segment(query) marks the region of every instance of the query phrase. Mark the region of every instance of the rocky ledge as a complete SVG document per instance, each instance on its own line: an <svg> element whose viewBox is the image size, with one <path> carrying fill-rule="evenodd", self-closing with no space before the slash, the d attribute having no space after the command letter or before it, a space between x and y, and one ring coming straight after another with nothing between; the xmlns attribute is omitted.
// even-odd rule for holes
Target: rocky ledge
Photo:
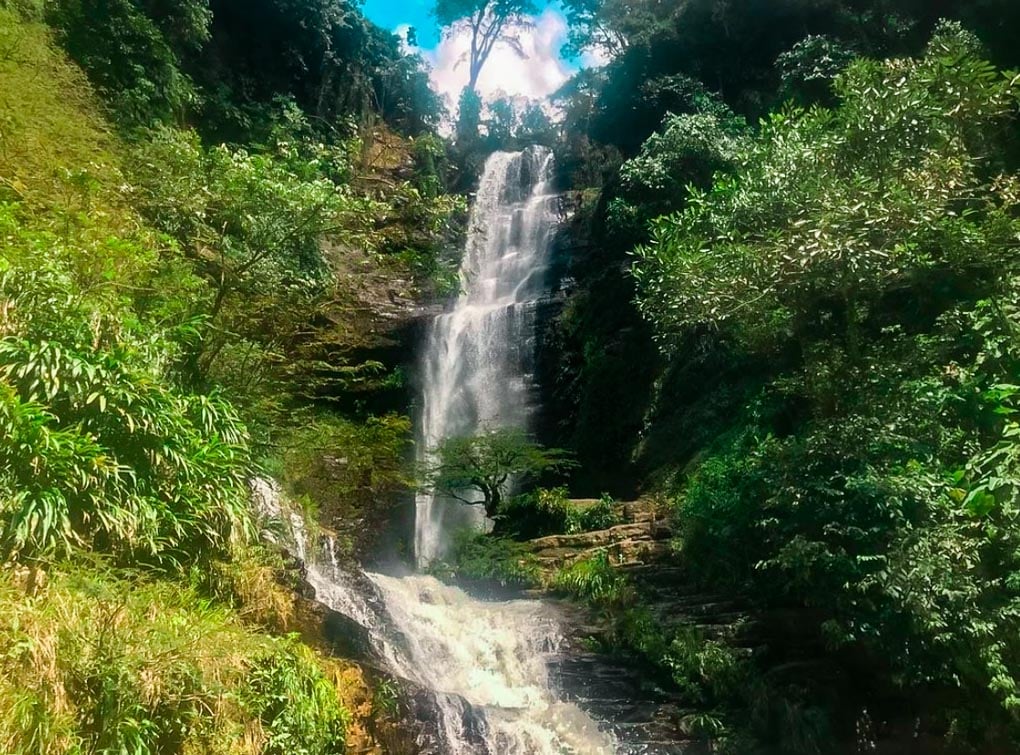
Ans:
<svg viewBox="0 0 1020 755"><path fill-rule="evenodd" d="M606 529L567 535L552 535L529 541L528 548L543 571L547 573L587 558L601 551L606 551L614 565L627 566L660 563L669 556L672 531L661 505L652 499L641 499L637 501L618 504L616 508L620 524ZM571 503L580 509L596 504L595 500L576 500Z"/></svg>

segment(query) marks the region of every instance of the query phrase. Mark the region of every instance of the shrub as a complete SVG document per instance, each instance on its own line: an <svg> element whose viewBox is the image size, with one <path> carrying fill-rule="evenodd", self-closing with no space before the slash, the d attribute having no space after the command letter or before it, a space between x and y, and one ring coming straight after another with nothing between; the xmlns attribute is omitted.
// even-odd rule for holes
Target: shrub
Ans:
<svg viewBox="0 0 1020 755"><path fill-rule="evenodd" d="M8 570L0 579L0 644L6 649L0 659L0 750L11 755L30 755L89 752L182 753L300 753L307 755L344 751L344 728L349 717L326 673L327 664L290 638L271 638L245 629L230 610L212 606L188 588L173 583L112 576L103 564L77 562L34 575L28 596L16 570Z"/></svg>
<svg viewBox="0 0 1020 755"><path fill-rule="evenodd" d="M516 538L527 539L556 534L574 534L612 527L622 521L616 509L616 501L606 493L593 506L581 507L573 503L566 488L559 487L550 489L541 488L531 493L513 497L501 506L497 526L500 532L511 534Z"/></svg>
<svg viewBox="0 0 1020 755"><path fill-rule="evenodd" d="M0 259L0 295L5 318L0 324L0 546L5 557L38 557L85 547L116 554L125 560L168 563L195 559L223 549L250 532L245 479L249 473L248 433L229 403L216 395L196 395L175 384L169 373L190 328L158 325L111 281L146 281L145 258L134 258L136 244L111 237L93 246L88 229L60 236L25 229L13 207L0 206L0 225L7 241ZM173 310L147 301L156 317L169 316ZM126 259L138 267L117 271L118 261Z"/></svg>
<svg viewBox="0 0 1020 755"><path fill-rule="evenodd" d="M596 554L561 569L556 573L553 583L556 589L593 605L604 606L623 602L630 594L630 589L625 578L610 564L607 552L600 549Z"/></svg>
<svg viewBox="0 0 1020 755"><path fill-rule="evenodd" d="M446 562L434 568L440 576L454 576L477 580L494 580L504 586L510 585L528 587L536 585L539 581L539 569L533 555L522 545L511 540L493 537L469 531L458 533Z"/></svg>
<svg viewBox="0 0 1020 755"><path fill-rule="evenodd" d="M183 394L158 383L158 376L133 364L137 356L122 350L83 355L52 341L33 342L11 338L0 341L0 469L0 542L6 557L36 557L86 546L133 559L167 561L197 558L210 551L221 550L250 531L246 482L249 470L245 430L229 406L219 398Z"/></svg>
<svg viewBox="0 0 1020 755"><path fill-rule="evenodd" d="M620 524L622 520L617 510L617 503L614 498L604 492L597 502L592 506L582 509L575 508L573 512L572 521L568 526L568 532L585 532L609 528Z"/></svg>

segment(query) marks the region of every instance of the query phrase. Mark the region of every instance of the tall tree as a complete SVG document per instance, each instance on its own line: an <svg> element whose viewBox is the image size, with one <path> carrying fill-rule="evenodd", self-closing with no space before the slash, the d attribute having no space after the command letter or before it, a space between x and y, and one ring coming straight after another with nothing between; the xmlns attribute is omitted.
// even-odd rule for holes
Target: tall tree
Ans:
<svg viewBox="0 0 1020 755"><path fill-rule="evenodd" d="M468 88L472 91L476 90L477 81L482 69L497 44L505 44L522 58L526 56L519 37L520 32L532 26L529 16L538 10L532 0L437 0L434 11L436 18L447 34L467 30L470 34L470 50L465 55L469 63L469 75Z"/></svg>

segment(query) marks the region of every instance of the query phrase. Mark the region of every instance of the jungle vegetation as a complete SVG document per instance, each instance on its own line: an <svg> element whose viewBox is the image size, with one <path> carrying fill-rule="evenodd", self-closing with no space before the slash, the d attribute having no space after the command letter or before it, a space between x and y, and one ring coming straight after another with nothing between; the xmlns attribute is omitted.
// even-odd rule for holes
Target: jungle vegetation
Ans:
<svg viewBox="0 0 1020 755"><path fill-rule="evenodd" d="M552 145L571 212L562 308L544 331L538 369L546 406L536 438L503 438L513 454L475 475L463 462L502 448L497 437L452 440L435 487L489 487L499 537L465 537L453 554L478 574L525 584L536 577L521 540L615 526L617 501L653 493L665 501L675 539L666 566L703 589L745 601L759 616L794 617L795 641L813 649L831 677L788 668L780 678L721 640L658 622L634 578L600 554L559 571L552 586L591 605L608 623L614 651L641 658L661 682L701 707L690 727L731 752L832 752L832 744L908 732L947 752L1009 752L1020 739L1020 268L1019 5L1011 0L564 0L572 51L599 50L609 63L579 72L544 106L482 101L469 85L448 139L436 131L445 114L423 64L346 0L0 0L0 718L0 750L16 754L104 752L325 753L371 741L362 710L372 698L357 670L297 638L296 598L250 504L249 479L270 473L353 554L362 553L412 479L405 354L409 346L379 337L378 313L455 294L458 235L466 202L450 188L469 188L486 153L536 142ZM476 22L483 39L471 68L483 67L491 30L509 44L524 27L530 3L495 3L505 22L492 28L489 3L444 3L438 19L448 26ZM504 495L504 474L565 470L569 487ZM602 496L583 511L569 497Z"/></svg>
<svg viewBox="0 0 1020 755"><path fill-rule="evenodd" d="M397 38L367 22L356 5L342 2L9 1L0 3L0 573L0 749L7 753L329 753L373 745L371 693L356 666L323 653L297 618L295 593L280 553L263 543L248 482L275 472L289 497L335 528L350 551L409 481L407 406L390 398L401 381L400 365L379 362L373 334L374 302L396 286L409 301L445 292L463 199L446 194L442 142L434 131L443 111L419 59L401 54ZM344 463L322 460L342 448Z"/></svg>

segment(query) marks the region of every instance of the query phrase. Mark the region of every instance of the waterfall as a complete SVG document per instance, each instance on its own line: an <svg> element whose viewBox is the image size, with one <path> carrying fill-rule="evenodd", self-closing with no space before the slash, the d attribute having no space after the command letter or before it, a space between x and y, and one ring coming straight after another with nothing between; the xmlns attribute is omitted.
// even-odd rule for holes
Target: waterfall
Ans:
<svg viewBox="0 0 1020 755"><path fill-rule="evenodd" d="M375 654L394 676L408 680L429 691L438 715L438 732L419 744L424 755L611 755L615 750L615 740L575 704L562 701L549 677L548 662L561 648L560 618L552 606L533 600L482 602L428 575L393 576L349 571L337 562L335 544L328 535L315 542L308 536L302 517L284 506L278 484L259 478L252 482L253 501L261 513L283 530L283 544L304 562L306 582L315 590L316 600L357 623L367 631Z"/></svg>
<svg viewBox="0 0 1020 755"><path fill-rule="evenodd" d="M546 148L532 147L520 153L496 152L487 159L470 217L465 252L460 270L461 292L452 309L434 320L427 336L422 368L422 407L418 441L420 459L425 460L441 440L501 427L527 428L532 407L532 370L536 305L546 292L546 279L558 200L551 188L553 156ZM425 566L442 554L446 534L465 525L480 526L485 518L479 507L472 507L424 492L416 499L415 552L419 566Z"/></svg>
<svg viewBox="0 0 1020 755"><path fill-rule="evenodd" d="M438 693L437 701L442 712L443 754L530 755L609 755L615 751L613 739L575 704L560 701L549 680L548 661L562 643L558 616L551 606L532 600L482 602L429 576L417 575L397 578L380 575L368 575L380 591L391 619L406 639L407 654L413 661L410 679Z"/></svg>
<svg viewBox="0 0 1020 755"><path fill-rule="evenodd" d="M549 675L549 665L562 646L561 616L555 606L531 599L486 603L425 574L394 576L366 573L355 579L338 565L330 545L320 552L309 544L299 517L287 517L278 503L260 505L291 526L291 540L306 564L307 578L320 601L367 629L375 650L393 674L430 691L440 718L433 743L420 743L423 751L443 755L608 755L616 750L615 739L575 704L566 702ZM452 308L432 323L423 360L423 404L418 447L427 451L445 438L497 427L527 428L533 404L531 375L534 349L535 309L544 292L558 198L551 192L552 154L541 147L514 153L494 153L487 162L474 206L461 273L462 292ZM441 555L447 529L483 520L478 509L427 495L417 499L415 545L420 566ZM254 487L256 501L279 494Z"/></svg>

